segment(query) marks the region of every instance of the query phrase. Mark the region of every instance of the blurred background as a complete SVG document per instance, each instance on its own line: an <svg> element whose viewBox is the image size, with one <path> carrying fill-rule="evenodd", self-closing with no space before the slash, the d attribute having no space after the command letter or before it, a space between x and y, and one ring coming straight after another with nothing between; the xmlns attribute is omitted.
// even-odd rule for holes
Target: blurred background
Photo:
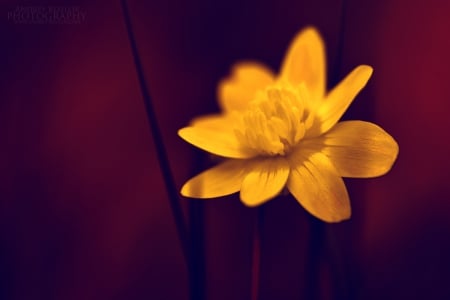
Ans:
<svg viewBox="0 0 450 300"><path fill-rule="evenodd" d="M440 1L384 0L252 1L248 0L208 1L130 1L129 8L143 64L177 186L210 164L206 155L180 139L175 132L196 116L217 111L216 86L236 61L249 59L262 61L277 71L289 42L300 29L312 24L320 30L326 43L329 88L359 64L368 64L374 67L374 75L343 118L374 121L395 137L400 146L400 154L391 172L380 178L365 180L346 180L352 203L353 215L350 221L332 225L316 225L292 197L282 197L265 205L262 233L260 299L304 299L313 284L316 299L450 299L450 162L449 156L450 64L450 2ZM148 125L119 1L7 1L0 4L1 59L0 81L0 299L96 299L188 299L188 278ZM195 232L198 269L196 275L202 284L205 299L250 299L252 232L256 210L243 207L236 195L208 201L180 199ZM67 7L65 20L79 21L72 24L26 22L15 14L18 10L49 6Z"/></svg>

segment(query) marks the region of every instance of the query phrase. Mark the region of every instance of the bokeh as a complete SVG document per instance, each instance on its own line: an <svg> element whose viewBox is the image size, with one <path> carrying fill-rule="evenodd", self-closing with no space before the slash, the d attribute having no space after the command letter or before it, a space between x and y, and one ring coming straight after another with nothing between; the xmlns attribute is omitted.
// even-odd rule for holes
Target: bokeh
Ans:
<svg viewBox="0 0 450 300"><path fill-rule="evenodd" d="M261 1L248 0L208 1L128 1L141 58L177 186L212 163L209 157L180 139L176 132L195 116L217 112L216 86L236 61L251 59L264 62L277 71L290 40L304 26L315 25L326 41L329 88L358 64L368 64L374 67L374 75L343 118L374 121L395 137L400 147L399 157L391 172L380 178L365 180L347 180L354 214L350 221L322 227L320 232L312 230L309 216L291 197L285 197L269 202L264 208L260 294L262 299L302 299L311 282L310 261L316 260L315 282L320 292L317 299L450 299L450 164L449 119L450 103L450 41L448 37L450 2L440 1L373 0ZM3 1L0 7L1 56L0 88L0 300L44 299L68 300L73 299L189 299L187 274L148 124L119 1L66 1L62 3L38 1ZM197 237L206 299L250 299L253 219L257 211L242 205L236 195L212 200L180 199ZM24 21L14 15L17 10L49 6L71 8L85 17L72 15L73 23ZM315 234L324 234L328 242L323 242L312 259L309 248Z"/></svg>

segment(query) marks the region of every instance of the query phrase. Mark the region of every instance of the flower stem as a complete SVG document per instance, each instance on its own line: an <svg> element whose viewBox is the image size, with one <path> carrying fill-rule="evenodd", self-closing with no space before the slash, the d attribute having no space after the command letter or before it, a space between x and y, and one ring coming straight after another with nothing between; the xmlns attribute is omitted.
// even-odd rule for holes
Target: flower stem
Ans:
<svg viewBox="0 0 450 300"><path fill-rule="evenodd" d="M325 227L325 223L311 215L308 214L309 228L309 234L308 249L306 267L306 274L305 299L310 300L316 300L320 299L320 268L321 256L324 244Z"/></svg>
<svg viewBox="0 0 450 300"><path fill-rule="evenodd" d="M330 226L327 231L326 236L327 243L328 257L331 273L333 281L332 286L334 298L332 298L337 300L342 299L349 299L353 298L350 292L349 286L349 282L347 277L348 273L347 270L348 266L343 251L342 247L339 247L339 242L337 238L337 233L334 226Z"/></svg>
<svg viewBox="0 0 450 300"><path fill-rule="evenodd" d="M252 250L252 257L251 280L251 300L258 300L259 296L261 269L261 249L262 241L261 241L264 216L264 207L262 206L257 208L255 217L253 233Z"/></svg>
<svg viewBox="0 0 450 300"><path fill-rule="evenodd" d="M339 23L340 29L338 39L336 58L336 60L335 64L331 78L331 83L333 86L337 84L339 82L340 74L342 68L343 58L343 51L345 40L345 34L346 4L346 0L341 0L341 6L340 25Z"/></svg>
<svg viewBox="0 0 450 300"><path fill-rule="evenodd" d="M351 296L350 291L350 283L348 278L347 261L343 251L342 247L339 243L337 236L337 224L328 226L325 236L325 241L328 252L329 267L330 267L334 299L350 299ZM347 12L347 4L346 0L341 0L340 30L338 40L336 62L333 75L331 79L332 84L338 84L343 62L343 50L345 42L346 30L346 25L345 27Z"/></svg>
<svg viewBox="0 0 450 300"><path fill-rule="evenodd" d="M188 205L189 216L190 240L190 255L191 271L189 275L189 281L191 294L190 299L193 300L205 300L205 278L204 233L204 206L202 200L191 200Z"/></svg>
<svg viewBox="0 0 450 300"><path fill-rule="evenodd" d="M138 51L126 0L121 1L123 15L130 44L136 70L149 124L150 130L152 134L158 159L160 169L164 180L165 186L168 196L171 209L174 219L179 240L180 240L182 251L189 270L190 267L189 258L189 238L183 213L179 200L178 192L173 177L160 130L158 124L155 112L149 90L147 86L142 65Z"/></svg>

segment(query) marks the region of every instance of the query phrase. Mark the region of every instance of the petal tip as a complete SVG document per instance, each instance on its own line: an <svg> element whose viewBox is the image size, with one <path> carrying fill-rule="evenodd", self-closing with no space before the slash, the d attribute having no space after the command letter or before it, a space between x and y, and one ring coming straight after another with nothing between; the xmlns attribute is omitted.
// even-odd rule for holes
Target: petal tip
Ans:
<svg viewBox="0 0 450 300"><path fill-rule="evenodd" d="M324 42L322 37L318 29L311 25L300 30L295 36L292 40L292 41L289 48L292 50L301 45L302 44L311 45L309 46L315 45L320 46L322 49L324 46Z"/></svg>
<svg viewBox="0 0 450 300"><path fill-rule="evenodd" d="M189 197L189 193L188 195L187 188L185 186L184 184L180 191L180 194L184 197Z"/></svg>
<svg viewBox="0 0 450 300"><path fill-rule="evenodd" d="M364 78L366 82L369 80L373 73L373 67L369 65L366 65L362 64L364 65L360 65L354 70L356 71L360 74L358 75L362 77L360 78Z"/></svg>
<svg viewBox="0 0 450 300"><path fill-rule="evenodd" d="M327 223L337 223L345 221L350 219L351 217L351 209L350 204L349 206L334 213L327 212L323 214L315 212L317 213L313 214L309 212L315 217Z"/></svg>
<svg viewBox="0 0 450 300"><path fill-rule="evenodd" d="M183 185L180 191L180 194L184 197L192 198L196 198L197 197L193 196L190 190L192 190L189 187L189 181Z"/></svg>
<svg viewBox="0 0 450 300"><path fill-rule="evenodd" d="M242 192L240 195L240 199L243 204L247 207L252 208L256 207L260 205L260 203L252 201L247 201L249 200L243 197L242 196Z"/></svg>
<svg viewBox="0 0 450 300"><path fill-rule="evenodd" d="M391 154L388 160L388 162L386 168L383 173L379 175L382 176L390 172L394 165L397 160L399 153L399 146L395 139L391 136L389 134L389 136L391 140L390 141L392 149Z"/></svg>
<svg viewBox="0 0 450 300"><path fill-rule="evenodd" d="M186 127L182 128L177 131L178 136L184 139L183 137L185 132L187 131L185 130L189 127Z"/></svg>
<svg viewBox="0 0 450 300"><path fill-rule="evenodd" d="M312 25L309 25L300 30L297 36L303 35L307 35L314 36L317 38L321 39L321 36L319 31L316 27Z"/></svg>
<svg viewBox="0 0 450 300"><path fill-rule="evenodd" d="M254 197L247 194L247 195L242 193L242 191L241 189L240 195L240 199L243 204L248 207L252 208L257 207L271 200L277 196L267 197L263 197L256 199L256 202Z"/></svg>

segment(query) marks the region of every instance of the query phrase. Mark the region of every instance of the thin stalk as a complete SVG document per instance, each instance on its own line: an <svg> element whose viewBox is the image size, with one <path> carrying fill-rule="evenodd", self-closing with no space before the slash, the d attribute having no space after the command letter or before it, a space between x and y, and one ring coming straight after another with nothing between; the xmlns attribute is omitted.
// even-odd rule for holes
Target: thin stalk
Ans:
<svg viewBox="0 0 450 300"><path fill-rule="evenodd" d="M339 245L336 233L336 224L328 226L325 238L325 246L328 250L328 258L331 274L334 299L350 299L350 289L346 261L342 247ZM340 28L337 49L336 63L333 75L331 79L333 85L337 84L340 78L340 74L342 70L343 59L343 55L346 33L346 25L345 27L347 12L347 4L346 0L341 0Z"/></svg>
<svg viewBox="0 0 450 300"><path fill-rule="evenodd" d="M262 235L262 231L264 216L264 207L262 206L257 209L255 217L253 233L252 250L252 257L251 280L251 300L258 300L259 298L260 285L261 275L261 250L262 240L261 242Z"/></svg>
<svg viewBox="0 0 450 300"><path fill-rule="evenodd" d="M164 180L166 191L168 195L170 206L172 212L185 261L186 261L189 269L189 238L183 213L179 199L178 191L175 184L163 140L150 94L149 89L147 86L142 65L137 47L136 41L133 30L128 7L126 0L121 1L123 15L129 40L133 58L145 107L150 130L151 131L155 146L160 169Z"/></svg>
<svg viewBox="0 0 450 300"><path fill-rule="evenodd" d="M206 296L205 293L205 265L204 232L204 209L203 200L191 200L188 205L190 230L191 251L190 260L191 264L190 281L191 300L204 300Z"/></svg>
<svg viewBox="0 0 450 300"><path fill-rule="evenodd" d="M345 40L345 34L346 4L346 0L341 0L341 6L340 25L339 23L340 28L337 47L337 50L335 66L331 78L331 82L333 86L337 84L339 82L341 69L342 69L343 51Z"/></svg>
<svg viewBox="0 0 450 300"><path fill-rule="evenodd" d="M320 299L320 266L321 256L323 252L324 241L325 233L325 228L326 224L322 221L318 219L313 216L308 214L309 232L308 251L307 256L306 269L306 273L305 300L316 300Z"/></svg>

